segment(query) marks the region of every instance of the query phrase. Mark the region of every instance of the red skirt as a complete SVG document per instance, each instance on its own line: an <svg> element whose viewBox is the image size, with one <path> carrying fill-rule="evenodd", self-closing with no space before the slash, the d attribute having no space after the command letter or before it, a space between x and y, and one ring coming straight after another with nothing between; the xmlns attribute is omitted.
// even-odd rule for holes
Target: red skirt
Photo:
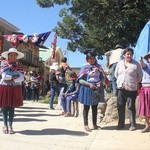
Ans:
<svg viewBox="0 0 150 150"><path fill-rule="evenodd" d="M138 106L138 112L139 116L145 116L150 117L150 87L142 87L139 93Z"/></svg>
<svg viewBox="0 0 150 150"><path fill-rule="evenodd" d="M0 107L8 106L11 107L18 107L23 105L23 99L22 90L22 86L16 86L4 85L0 85Z"/></svg>

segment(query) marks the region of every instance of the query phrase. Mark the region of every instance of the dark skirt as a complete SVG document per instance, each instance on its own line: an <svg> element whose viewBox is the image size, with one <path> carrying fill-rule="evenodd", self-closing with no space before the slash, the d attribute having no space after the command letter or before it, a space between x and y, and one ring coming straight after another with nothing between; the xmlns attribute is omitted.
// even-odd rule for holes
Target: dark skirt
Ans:
<svg viewBox="0 0 150 150"><path fill-rule="evenodd" d="M142 87L139 93L138 106L138 112L139 116L149 116L150 118L150 87Z"/></svg>
<svg viewBox="0 0 150 150"><path fill-rule="evenodd" d="M0 85L0 107L8 106L11 107L18 107L23 105L23 99L22 90L22 86L16 86L4 85Z"/></svg>

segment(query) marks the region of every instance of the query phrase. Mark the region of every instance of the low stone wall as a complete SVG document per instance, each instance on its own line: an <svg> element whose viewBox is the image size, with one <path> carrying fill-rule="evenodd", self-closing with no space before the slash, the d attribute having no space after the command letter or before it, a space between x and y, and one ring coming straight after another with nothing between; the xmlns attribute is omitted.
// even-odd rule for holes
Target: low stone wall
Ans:
<svg viewBox="0 0 150 150"><path fill-rule="evenodd" d="M99 103L98 108L98 120L99 122L103 122L108 123L113 121L118 120L118 116L117 105L117 97L112 95L111 92L109 95L108 92L105 98L106 99L106 103ZM126 112L125 116L127 120L129 117L128 109L126 105ZM136 111L138 108L138 98L137 96L136 105ZM143 119L138 117L140 116L137 115L137 119Z"/></svg>

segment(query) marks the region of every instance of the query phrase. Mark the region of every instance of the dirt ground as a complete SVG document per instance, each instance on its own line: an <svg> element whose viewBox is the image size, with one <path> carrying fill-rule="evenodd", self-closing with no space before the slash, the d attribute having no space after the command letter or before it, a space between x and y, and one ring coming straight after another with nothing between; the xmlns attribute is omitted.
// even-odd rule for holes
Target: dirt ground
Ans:
<svg viewBox="0 0 150 150"><path fill-rule="evenodd" d="M98 124L103 128L99 130L92 130L92 132L85 132L83 126L82 111L81 109L79 117L69 117L59 116L62 110L49 110L49 105L30 101L30 102L25 101L23 107L16 109L15 114L14 125L15 134L11 135L6 135L2 133L2 130L0 130L0 147L4 150L12 149L17 150L28 150L26 149L35 150L150 150L150 132L142 134L140 130L144 128L143 122L139 121L137 123L137 131L129 131L128 119L126 121L126 125L125 130L119 131L114 129L117 123L115 121L107 124L103 123ZM91 128L91 116L90 114L89 119L89 125ZM2 128L2 118L0 115L1 126Z"/></svg>

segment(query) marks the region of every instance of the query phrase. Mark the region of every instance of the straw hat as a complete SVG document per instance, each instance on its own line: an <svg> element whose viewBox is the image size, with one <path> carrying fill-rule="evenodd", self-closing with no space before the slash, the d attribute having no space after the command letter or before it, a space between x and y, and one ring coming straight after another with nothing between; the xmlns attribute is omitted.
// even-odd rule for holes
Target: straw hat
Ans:
<svg viewBox="0 0 150 150"><path fill-rule="evenodd" d="M150 51L148 54L144 56L144 59L147 60L148 60L148 59L150 56Z"/></svg>
<svg viewBox="0 0 150 150"><path fill-rule="evenodd" d="M17 55L17 59L20 59L24 57L24 54L21 52L17 51L17 49L15 48L10 48L9 50L2 53L1 56L7 59L8 59L8 54L12 53L16 53Z"/></svg>

